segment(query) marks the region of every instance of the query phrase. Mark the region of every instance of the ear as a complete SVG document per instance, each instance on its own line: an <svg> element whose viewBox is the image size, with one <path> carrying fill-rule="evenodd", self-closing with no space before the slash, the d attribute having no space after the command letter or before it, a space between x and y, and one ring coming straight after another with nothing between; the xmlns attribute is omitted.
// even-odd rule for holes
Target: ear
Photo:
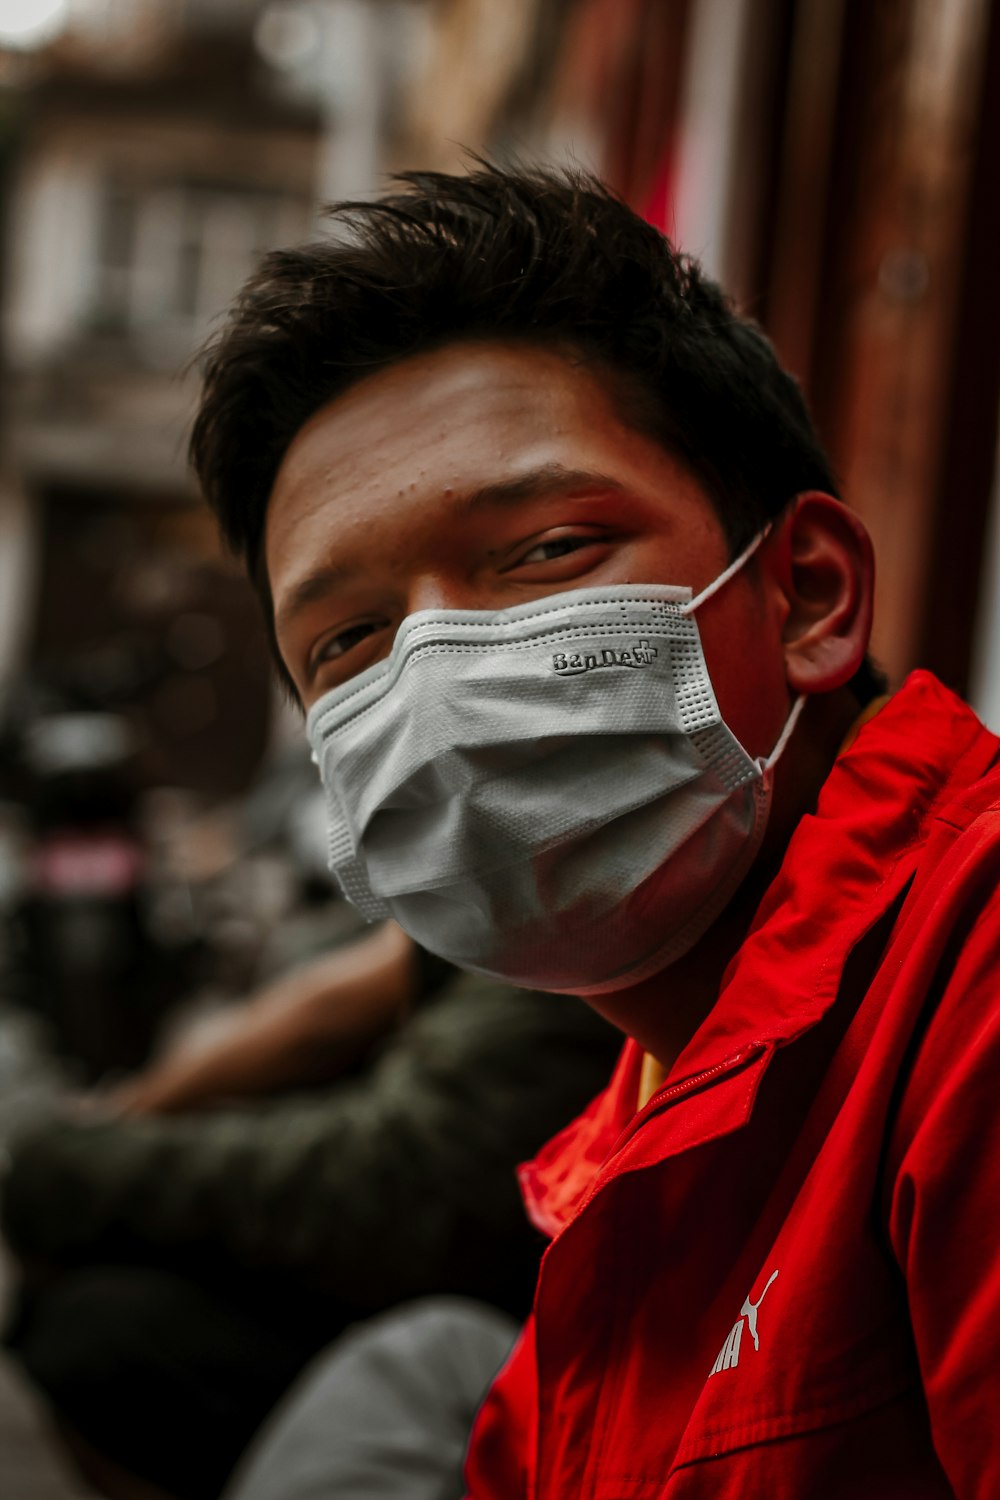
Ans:
<svg viewBox="0 0 1000 1500"><path fill-rule="evenodd" d="M787 612L782 631L787 683L794 693L815 694L829 692L845 684L860 666L868 647L872 621L874 578L874 559L870 538L859 518L837 499L818 491L797 495L775 530L769 561L785 599Z"/></svg>

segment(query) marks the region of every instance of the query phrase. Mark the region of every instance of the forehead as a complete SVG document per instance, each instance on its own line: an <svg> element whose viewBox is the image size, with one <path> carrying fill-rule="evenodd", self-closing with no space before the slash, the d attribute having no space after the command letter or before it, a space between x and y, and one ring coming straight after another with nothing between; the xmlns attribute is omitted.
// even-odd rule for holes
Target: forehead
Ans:
<svg viewBox="0 0 1000 1500"><path fill-rule="evenodd" d="M454 471L504 464L503 444L514 440L519 446L565 436L573 441L590 422L616 420L609 377L581 359L531 346L462 342L396 363L353 385L312 416L291 441L276 478L271 499L281 496L304 478L311 484L320 472L333 481L377 475L382 483L399 464ZM484 451L479 444L487 433L493 440Z"/></svg>
<svg viewBox="0 0 1000 1500"><path fill-rule="evenodd" d="M525 344L459 343L400 362L361 381L317 412L297 433L286 453L271 492L265 532L265 555L275 603L301 570L314 564L317 553L341 542L352 549L381 529L405 532L414 541L454 527L455 513L446 503L487 486L516 480L519 475L557 467L606 473L622 484L648 484L652 467L677 464L661 448L625 424L611 376L599 366L562 352Z"/></svg>

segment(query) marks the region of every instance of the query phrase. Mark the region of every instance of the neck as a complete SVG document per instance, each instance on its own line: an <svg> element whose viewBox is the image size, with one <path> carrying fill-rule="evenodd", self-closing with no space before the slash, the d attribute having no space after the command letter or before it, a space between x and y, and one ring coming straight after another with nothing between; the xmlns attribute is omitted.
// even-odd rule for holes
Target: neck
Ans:
<svg viewBox="0 0 1000 1500"><path fill-rule="evenodd" d="M845 689L810 700L778 766L767 832L753 867L728 906L697 945L667 969L629 989L588 998L588 1003L610 1022L633 1038L668 1071L706 1018L718 997L724 972L742 944L762 898L780 866L787 846L800 820L815 807L819 792L860 709L850 690Z"/></svg>

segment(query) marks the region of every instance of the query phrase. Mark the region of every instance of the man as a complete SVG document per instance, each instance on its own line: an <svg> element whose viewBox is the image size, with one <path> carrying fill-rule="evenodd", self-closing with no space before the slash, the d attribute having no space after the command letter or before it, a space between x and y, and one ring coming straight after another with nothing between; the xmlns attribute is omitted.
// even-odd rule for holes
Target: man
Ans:
<svg viewBox="0 0 1000 1500"><path fill-rule="evenodd" d="M997 1295L994 1077L1000 849L998 742L930 676L918 673L887 703L868 660L873 564L865 529L841 502L797 388L757 329L735 316L716 286L599 186L576 178L481 169L462 179L413 173L396 196L342 210L340 239L265 260L210 355L192 454L208 498L259 587L285 680L302 704L328 798L332 868L365 915L391 914L420 942L455 962L526 985L581 994L630 1037L609 1090L521 1173L529 1215L550 1236L532 1319L479 1417L466 1468L469 1494L485 1497L987 1496L1000 1488L993 1408Z"/></svg>

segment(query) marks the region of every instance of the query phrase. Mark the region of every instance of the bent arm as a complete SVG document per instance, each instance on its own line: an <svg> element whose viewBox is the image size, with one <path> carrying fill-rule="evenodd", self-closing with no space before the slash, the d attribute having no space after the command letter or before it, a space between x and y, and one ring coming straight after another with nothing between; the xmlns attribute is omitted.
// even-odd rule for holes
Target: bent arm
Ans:
<svg viewBox="0 0 1000 1500"><path fill-rule="evenodd" d="M190 1035L109 1097L111 1107L128 1115L168 1114L199 1110L223 1100L265 1095L337 1077L392 1028L414 998L416 971L412 941L391 921L354 942L307 963Z"/></svg>
<svg viewBox="0 0 1000 1500"><path fill-rule="evenodd" d="M520 1203L514 1167L574 1115L606 1081L621 1039L587 1007L571 997L541 996L461 976L394 1035L368 1077L338 1083L327 1095L202 1116L51 1122L16 1142L3 1198L3 1227L15 1252L27 1259L56 1264L111 1258L180 1265L189 1260L292 1271L301 1280L329 1289L361 1313L402 1298L445 1289L504 1300L513 1277L529 1293L538 1249Z"/></svg>
<svg viewBox="0 0 1000 1500"><path fill-rule="evenodd" d="M889 1229L893 1250L903 1273L935 1449L959 1500L983 1500L1000 1493L1000 1428L996 1422L1000 1385L997 1355L1000 1320L1000 1117L996 1104L1000 1062L1000 899L994 897L963 937L954 966L921 1041L901 1102L888 1158L890 1193Z"/></svg>

